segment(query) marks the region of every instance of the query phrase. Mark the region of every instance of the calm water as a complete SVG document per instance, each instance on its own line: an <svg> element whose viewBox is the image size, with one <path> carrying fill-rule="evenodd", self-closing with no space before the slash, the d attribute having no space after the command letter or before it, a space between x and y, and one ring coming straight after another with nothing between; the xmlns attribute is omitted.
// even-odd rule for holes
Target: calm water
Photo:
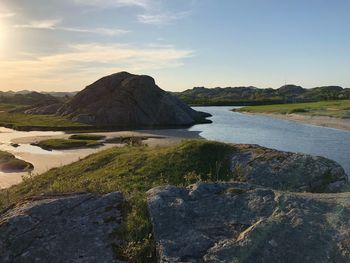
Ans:
<svg viewBox="0 0 350 263"><path fill-rule="evenodd" d="M16 148L10 145L13 139L33 137L40 136L53 136L65 134L63 132L45 131L32 131L28 132L22 131L17 131L3 127L0 127L0 150L12 152L13 154L20 153L47 154L53 154L57 152L58 151L48 151L44 150L39 147L30 145L31 144L22 144L18 147Z"/></svg>
<svg viewBox="0 0 350 263"><path fill-rule="evenodd" d="M197 110L208 112L214 116L210 119L214 122L210 124L197 125L190 128L190 131L201 131L200 136L207 139L233 143L240 143L257 144L267 147L285 151L300 152L314 155L323 156L336 161L343 166L349 176L350 174L350 132L329 128L320 127L293 122L284 120L280 120L269 117L247 115L229 111L234 107L193 107Z"/></svg>

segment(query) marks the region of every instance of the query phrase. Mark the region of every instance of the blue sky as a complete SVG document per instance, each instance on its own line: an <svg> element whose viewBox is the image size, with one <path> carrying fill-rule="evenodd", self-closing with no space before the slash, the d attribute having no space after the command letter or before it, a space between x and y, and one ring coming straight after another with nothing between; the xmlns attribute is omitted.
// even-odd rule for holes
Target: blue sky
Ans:
<svg viewBox="0 0 350 263"><path fill-rule="evenodd" d="M277 88L287 82L301 85L308 88L321 85L340 85L350 88L350 1L344 0L162 0L0 0L0 90L20 90L25 89L55 91L79 90L102 76L124 70L134 73L151 75L155 78L158 85L165 90L178 91L198 86L216 87L248 85Z"/></svg>

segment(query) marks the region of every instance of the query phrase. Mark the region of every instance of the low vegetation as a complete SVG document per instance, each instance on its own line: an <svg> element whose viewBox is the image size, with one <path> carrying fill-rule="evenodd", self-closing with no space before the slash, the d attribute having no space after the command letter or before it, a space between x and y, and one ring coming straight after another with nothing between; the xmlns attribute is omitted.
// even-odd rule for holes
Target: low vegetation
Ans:
<svg viewBox="0 0 350 263"><path fill-rule="evenodd" d="M18 130L69 130L86 129L92 127L85 124L74 122L62 117L50 115L30 115L19 113L10 113L5 111L0 113L0 126L11 128Z"/></svg>
<svg viewBox="0 0 350 263"><path fill-rule="evenodd" d="M12 154L4 151L0 151L0 171L5 172L23 172L30 171L33 169L33 165L25 161L18 159Z"/></svg>
<svg viewBox="0 0 350 263"><path fill-rule="evenodd" d="M70 136L69 139L76 140L96 140L94 141L105 139L106 136L93 134L87 134L83 133L81 134L75 134Z"/></svg>
<svg viewBox="0 0 350 263"><path fill-rule="evenodd" d="M69 192L92 192L105 193L115 191L120 191L124 193L127 201L123 208L126 217L122 227L116 234L125 242L115 249L118 259L134 262L155 262L155 245L152 235L152 228L148 213L146 201L146 191L154 187L162 185L185 185L199 181L224 181L232 179L233 175L231 171L229 158L234 146L216 142L200 141L185 141L181 144L166 147L154 148L143 146L135 146L115 147L89 156L80 161L60 168L56 168L28 180L7 190L0 191L0 206L5 207L23 198L44 193Z"/></svg>
<svg viewBox="0 0 350 263"><path fill-rule="evenodd" d="M152 137L138 136L119 136L121 137L116 137L105 140L105 143L121 144L125 144L131 146L139 146L143 145L143 141L146 140Z"/></svg>
<svg viewBox="0 0 350 263"><path fill-rule="evenodd" d="M325 101L309 103L280 104L276 105L255 106L251 106L245 107L239 109L235 109L234 111L243 112L258 113L281 114L292 114L294 113L303 115L318 116L326 116L340 118L350 118L350 100L340 100L336 101Z"/></svg>
<svg viewBox="0 0 350 263"><path fill-rule="evenodd" d="M86 140L66 139L47 139L49 140L44 140L37 143L33 143L33 145L41 147L42 149L49 150L63 150L79 148L83 148L100 146L103 144L102 143L95 140Z"/></svg>

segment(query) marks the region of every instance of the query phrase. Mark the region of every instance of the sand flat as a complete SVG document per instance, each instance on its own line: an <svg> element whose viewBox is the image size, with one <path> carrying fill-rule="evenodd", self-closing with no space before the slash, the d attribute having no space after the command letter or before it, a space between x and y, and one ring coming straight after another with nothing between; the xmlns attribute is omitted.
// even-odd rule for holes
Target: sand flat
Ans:
<svg viewBox="0 0 350 263"><path fill-rule="evenodd" d="M31 146L30 144L41 140L52 139L67 139L71 134L56 133L48 134L39 133L36 135L32 135L35 133L26 133L14 131L12 129L10 138L1 145L2 150L5 150L14 154L17 158L22 159L33 164L35 169L31 172L33 176L43 173L51 169L75 162L92 154L114 147L123 146L120 144L106 144L102 146L94 148L83 148L67 150L59 150L47 151L35 146ZM97 134L106 136L107 139L118 137L135 136L150 137L143 142L150 147L167 146L179 142L184 139L200 138L199 133L182 129L165 129L163 130L151 130L129 131L103 132L91 132L91 134ZM0 188L7 188L21 182L23 176L28 176L28 173L6 173L0 172ZM16 143L21 145L17 148L10 146L10 143Z"/></svg>

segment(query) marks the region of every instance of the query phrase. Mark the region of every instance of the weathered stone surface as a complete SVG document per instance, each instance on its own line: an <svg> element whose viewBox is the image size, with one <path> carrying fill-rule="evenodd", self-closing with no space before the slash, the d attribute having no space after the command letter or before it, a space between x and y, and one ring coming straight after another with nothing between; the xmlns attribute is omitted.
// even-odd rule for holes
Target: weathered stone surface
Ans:
<svg viewBox="0 0 350 263"><path fill-rule="evenodd" d="M350 193L326 194L287 193L259 187L244 183L216 183L208 184L203 183L183 188L179 188L171 186L151 189L148 193L148 203L156 240L158 244L159 262L209 262L213 263L238 262L260 262L264 263L285 262L297 263L304 262L350 262Z"/></svg>
<svg viewBox="0 0 350 263"><path fill-rule="evenodd" d="M125 72L120 72L103 78L88 86L84 90L80 92L67 104L60 108L57 112L58 115L66 116L74 121L100 126L127 127L168 126L192 125L199 122L203 122L205 118L211 115L195 111L175 97L159 88L152 77L143 75L135 75Z"/></svg>
<svg viewBox="0 0 350 263"><path fill-rule="evenodd" d="M335 192L340 190L348 181L348 177L342 167L336 162L323 157L314 156L298 153L284 152L266 148L256 145L248 145L236 144L236 150L232 155L232 169L235 175L235 180L247 182L280 190L314 192Z"/></svg>
<svg viewBox="0 0 350 263"><path fill-rule="evenodd" d="M17 205L6 212L0 215L0 262L48 262L52 263L59 262L115 262L112 246L117 240L112 239L112 232L117 229L121 221L121 215L118 207L123 200L122 193L116 192L101 196L90 194L85 194L50 196L44 196L25 201L26 202Z"/></svg>

